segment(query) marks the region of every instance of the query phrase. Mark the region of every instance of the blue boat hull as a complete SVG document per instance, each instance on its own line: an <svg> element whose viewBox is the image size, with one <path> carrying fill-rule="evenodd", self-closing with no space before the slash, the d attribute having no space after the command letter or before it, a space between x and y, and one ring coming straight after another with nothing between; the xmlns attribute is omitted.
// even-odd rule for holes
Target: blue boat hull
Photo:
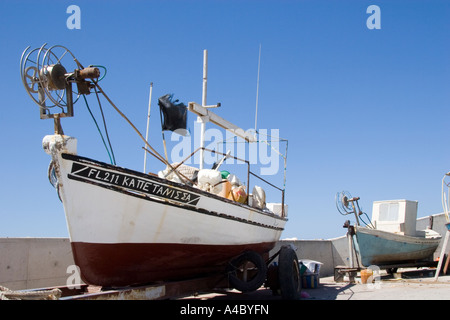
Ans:
<svg viewBox="0 0 450 320"><path fill-rule="evenodd" d="M371 265L387 265L407 263L430 260L433 260L433 254L440 242L441 237L431 238L406 236L389 232L361 227L355 227L354 245L363 266L367 267Z"/></svg>

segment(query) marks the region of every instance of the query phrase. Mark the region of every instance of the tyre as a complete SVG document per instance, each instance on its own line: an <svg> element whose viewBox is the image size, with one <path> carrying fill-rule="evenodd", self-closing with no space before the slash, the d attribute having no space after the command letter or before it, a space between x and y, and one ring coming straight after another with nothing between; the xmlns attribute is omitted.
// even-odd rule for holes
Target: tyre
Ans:
<svg viewBox="0 0 450 320"><path fill-rule="evenodd" d="M389 275L392 275L397 272L398 268L387 268L386 270Z"/></svg>
<svg viewBox="0 0 450 320"><path fill-rule="evenodd" d="M236 289L242 292L249 292L254 291L261 287L265 281L267 273L267 267L264 260L261 255L253 251L248 251L230 261L230 262L227 268L228 279L231 286Z"/></svg>
<svg viewBox="0 0 450 320"><path fill-rule="evenodd" d="M296 300L300 299L301 291L301 282L299 270L299 265L297 256L294 250L289 247L285 246L281 248L278 260L278 268L279 284L282 298L288 300Z"/></svg>
<svg viewBox="0 0 450 320"><path fill-rule="evenodd" d="M280 294L279 278L278 273L278 264L275 263L268 266L267 275L266 280L264 286L271 289L273 295L275 296L279 296Z"/></svg>

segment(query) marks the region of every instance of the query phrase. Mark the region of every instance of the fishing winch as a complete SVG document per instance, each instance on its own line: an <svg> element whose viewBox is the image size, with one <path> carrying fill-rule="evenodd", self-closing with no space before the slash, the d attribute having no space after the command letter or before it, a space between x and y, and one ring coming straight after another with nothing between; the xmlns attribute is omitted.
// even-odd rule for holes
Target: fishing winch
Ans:
<svg viewBox="0 0 450 320"><path fill-rule="evenodd" d="M53 118L60 128L59 117L73 117L73 105L81 95L86 95L90 93L100 75L100 70L96 67L91 66L86 68L83 67L70 50L63 46L57 45L47 48L45 43L42 47L30 50L30 46L26 48L22 55L20 65L22 82L27 92L34 102L40 106L40 119L46 119ZM76 85L76 89L71 88L74 82Z"/></svg>
<svg viewBox="0 0 450 320"><path fill-rule="evenodd" d="M356 221L357 225L359 225L359 221L358 217L363 213L360 208L358 203L359 197L351 197L351 196L348 192L344 191L337 193L335 198L336 202L336 206L338 210L341 215L345 215L354 214Z"/></svg>

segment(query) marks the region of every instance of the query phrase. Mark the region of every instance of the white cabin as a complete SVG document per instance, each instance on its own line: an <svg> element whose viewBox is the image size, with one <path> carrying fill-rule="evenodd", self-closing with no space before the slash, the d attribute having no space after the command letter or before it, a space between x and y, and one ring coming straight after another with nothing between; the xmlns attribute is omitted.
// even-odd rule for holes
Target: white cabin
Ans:
<svg viewBox="0 0 450 320"><path fill-rule="evenodd" d="M386 200L382 201L373 201L372 219L372 223L376 229L403 235L416 236L416 225L417 215L418 201L404 200Z"/></svg>

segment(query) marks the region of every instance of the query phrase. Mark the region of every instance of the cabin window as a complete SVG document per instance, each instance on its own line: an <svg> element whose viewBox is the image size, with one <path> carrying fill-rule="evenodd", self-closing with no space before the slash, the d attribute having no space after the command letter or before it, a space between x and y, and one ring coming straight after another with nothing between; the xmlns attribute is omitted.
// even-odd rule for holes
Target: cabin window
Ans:
<svg viewBox="0 0 450 320"><path fill-rule="evenodd" d="M378 221L398 221L399 215L399 204L397 203L384 203L380 205L379 217Z"/></svg>

